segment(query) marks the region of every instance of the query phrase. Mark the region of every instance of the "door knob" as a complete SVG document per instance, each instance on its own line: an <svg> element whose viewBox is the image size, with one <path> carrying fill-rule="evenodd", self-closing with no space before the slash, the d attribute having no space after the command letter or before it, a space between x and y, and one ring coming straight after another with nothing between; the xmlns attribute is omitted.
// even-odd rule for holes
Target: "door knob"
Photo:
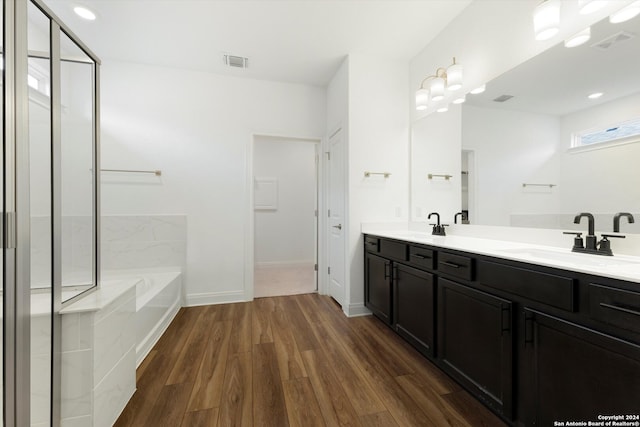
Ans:
<svg viewBox="0 0 640 427"><path fill-rule="evenodd" d="M342 225L340 224L336 225L334 225L333 228L336 228L340 230L342 229Z"/></svg>

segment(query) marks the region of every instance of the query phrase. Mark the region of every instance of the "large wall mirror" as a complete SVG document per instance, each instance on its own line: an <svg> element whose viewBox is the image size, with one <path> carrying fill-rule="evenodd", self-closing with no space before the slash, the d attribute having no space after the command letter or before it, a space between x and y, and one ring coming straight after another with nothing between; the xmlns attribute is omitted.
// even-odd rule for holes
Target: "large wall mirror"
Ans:
<svg viewBox="0 0 640 427"><path fill-rule="evenodd" d="M577 212L590 212L595 214L597 231L612 231L614 213L631 212L637 220L633 225L622 220L621 233L640 233L640 59L640 16L624 23L612 24L607 18L591 27L591 40L580 46L568 49L561 43L489 82L485 93L468 96L461 109L432 115L414 124L412 143L412 221L424 221L426 210L443 210L449 223L455 211L468 210L470 224L583 230L584 225L573 225L573 219ZM423 159L415 155L426 152L437 161L439 152L424 149L432 135L430 122L450 123L446 143L460 154L455 165L448 163L448 173L455 175L447 182L427 182ZM445 188L453 195L449 205L427 204L426 197L435 201L441 200L434 188L441 193ZM456 119L444 118L446 114L459 114L461 126L455 128ZM437 131L442 144L442 129Z"/></svg>

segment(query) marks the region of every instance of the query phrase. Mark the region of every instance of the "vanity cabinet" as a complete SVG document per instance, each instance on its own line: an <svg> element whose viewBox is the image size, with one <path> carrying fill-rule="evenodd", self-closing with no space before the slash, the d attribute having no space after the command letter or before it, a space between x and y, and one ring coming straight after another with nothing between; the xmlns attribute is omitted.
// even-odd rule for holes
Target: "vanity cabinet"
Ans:
<svg viewBox="0 0 640 427"><path fill-rule="evenodd" d="M640 415L640 284L431 245L366 235L365 240L365 300L372 312L504 420L513 426L539 426L554 425L554 421L598 421L598 415Z"/></svg>
<svg viewBox="0 0 640 427"><path fill-rule="evenodd" d="M401 264L396 264L393 271L394 275L394 327L398 334L402 336L423 354L430 357L434 356L435 318L435 279L433 274Z"/></svg>
<svg viewBox="0 0 640 427"><path fill-rule="evenodd" d="M391 325L392 319L392 261L367 252L365 256L365 306L372 311L372 313L386 323Z"/></svg>
<svg viewBox="0 0 640 427"><path fill-rule="evenodd" d="M512 359L513 355L512 336L512 302L443 278L438 279L438 358L444 370L461 383L488 406L507 417L511 417L512 399Z"/></svg>
<svg viewBox="0 0 640 427"><path fill-rule="evenodd" d="M529 308L524 308L520 314L523 321L519 346L521 353L519 376L522 382L521 388L522 410L519 424L530 426L554 425L554 421L598 421L598 415L640 415L640 346Z"/></svg>

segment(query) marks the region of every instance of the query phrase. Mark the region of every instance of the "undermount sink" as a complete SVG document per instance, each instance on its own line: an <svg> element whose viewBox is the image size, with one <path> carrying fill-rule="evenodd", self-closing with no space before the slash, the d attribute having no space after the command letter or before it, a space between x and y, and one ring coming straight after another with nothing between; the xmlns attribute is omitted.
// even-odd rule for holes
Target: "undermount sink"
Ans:
<svg viewBox="0 0 640 427"><path fill-rule="evenodd" d="M514 248L512 249L504 249L500 251L506 254L518 255L529 258L567 263L597 267L603 267L629 265L639 265L638 261L626 259L614 256L605 256L590 254L586 254L557 250L537 248Z"/></svg>

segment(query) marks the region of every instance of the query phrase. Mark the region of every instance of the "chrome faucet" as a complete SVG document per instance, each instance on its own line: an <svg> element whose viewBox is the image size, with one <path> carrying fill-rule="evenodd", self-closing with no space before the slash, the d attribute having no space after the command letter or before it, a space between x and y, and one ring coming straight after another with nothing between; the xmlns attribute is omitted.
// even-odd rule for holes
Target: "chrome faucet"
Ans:
<svg viewBox="0 0 640 427"><path fill-rule="evenodd" d="M620 221L621 217L626 217L628 221L628 223L634 223L635 221L633 216L631 213L623 212L619 212L614 215L613 222L613 232L620 232Z"/></svg>
<svg viewBox="0 0 640 427"><path fill-rule="evenodd" d="M439 213L435 212L433 212L428 215L428 219L429 219L434 215L436 216L437 222L436 224L429 224L433 226L432 233L432 235L437 235L444 236L446 235L444 227L449 225L445 224L440 225L440 217Z"/></svg>

